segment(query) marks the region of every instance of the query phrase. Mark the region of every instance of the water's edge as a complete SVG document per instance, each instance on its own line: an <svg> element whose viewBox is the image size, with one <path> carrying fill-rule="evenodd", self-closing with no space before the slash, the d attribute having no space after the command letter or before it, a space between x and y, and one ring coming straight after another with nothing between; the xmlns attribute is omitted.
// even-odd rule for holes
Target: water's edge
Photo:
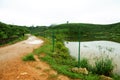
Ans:
<svg viewBox="0 0 120 80"><path fill-rule="evenodd" d="M91 64L95 62L94 61L95 59L100 57L101 56L107 56L113 59L114 64L116 65L114 71L116 73L120 74L120 65L119 61L120 55L120 43L118 43L110 41L90 41L88 42L80 42L80 57L83 58L87 58L90 62ZM66 40L65 45L69 50L70 51L70 55L76 58L77 60L78 56L78 52L79 42L67 42Z"/></svg>

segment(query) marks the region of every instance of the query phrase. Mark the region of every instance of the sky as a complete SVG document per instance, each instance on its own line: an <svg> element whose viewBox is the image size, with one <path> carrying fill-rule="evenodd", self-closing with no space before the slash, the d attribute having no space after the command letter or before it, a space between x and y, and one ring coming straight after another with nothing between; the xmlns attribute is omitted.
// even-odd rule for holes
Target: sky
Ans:
<svg viewBox="0 0 120 80"><path fill-rule="evenodd" d="M120 0L0 0L0 21L8 24L23 25L30 26L34 25L35 26L39 25L40 26L46 25L47 26L54 24L60 24L65 23L68 21L71 23L85 23L102 24L110 24L118 22L120 22Z"/></svg>

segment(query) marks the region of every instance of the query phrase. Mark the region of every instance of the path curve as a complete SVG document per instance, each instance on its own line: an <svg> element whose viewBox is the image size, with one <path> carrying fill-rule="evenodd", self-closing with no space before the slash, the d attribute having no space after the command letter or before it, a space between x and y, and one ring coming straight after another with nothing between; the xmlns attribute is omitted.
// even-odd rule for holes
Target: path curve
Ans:
<svg viewBox="0 0 120 80"><path fill-rule="evenodd" d="M21 57L31 52L35 49L41 46L43 42L42 40L37 38L38 37L32 36L31 36L26 40L22 41L15 44L9 45L10 46L1 47L0 50L0 80L19 80L21 79L17 79L18 75L23 74L21 73L25 74L25 72L29 73L29 72L31 73L28 67L24 67L28 64L26 64L22 61ZM34 80L29 76L27 76L31 78L26 79L24 80Z"/></svg>
<svg viewBox="0 0 120 80"><path fill-rule="evenodd" d="M22 57L27 54L32 52L35 49L41 46L44 41L42 41L42 40L35 37L36 36L32 36L30 37L26 40L19 42L15 44L10 45L5 47L1 47L0 50L0 80L72 80L74 79L69 79L69 78L63 75L58 74L58 73L51 68L47 63L42 61L38 59L38 56L34 56L36 60L37 61L27 62L22 61ZM80 79L76 79L74 80L78 80Z"/></svg>

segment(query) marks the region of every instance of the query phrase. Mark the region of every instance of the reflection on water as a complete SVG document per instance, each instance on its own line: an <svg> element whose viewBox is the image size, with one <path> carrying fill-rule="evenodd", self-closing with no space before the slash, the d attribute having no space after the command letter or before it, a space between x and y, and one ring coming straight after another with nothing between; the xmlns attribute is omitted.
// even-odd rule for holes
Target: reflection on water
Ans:
<svg viewBox="0 0 120 80"><path fill-rule="evenodd" d="M110 41L90 41L88 42L81 42L80 45L80 56L81 58L85 58L89 59L89 60L91 64L94 63L94 59L99 58L101 56L107 56L113 59L113 61L116 66L114 70L115 73L119 73L120 75L120 64L119 60L120 56L120 43L118 43ZM74 58L78 58L78 49L79 43L77 42L65 42L66 47L69 49L71 56L76 57Z"/></svg>

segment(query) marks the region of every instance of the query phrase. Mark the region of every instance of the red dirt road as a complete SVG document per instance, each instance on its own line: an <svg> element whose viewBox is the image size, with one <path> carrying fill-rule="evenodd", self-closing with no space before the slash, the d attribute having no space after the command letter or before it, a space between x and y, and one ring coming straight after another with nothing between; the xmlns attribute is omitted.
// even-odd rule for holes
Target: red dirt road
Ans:
<svg viewBox="0 0 120 80"><path fill-rule="evenodd" d="M1 47L0 50L0 80L71 80L67 77L62 75L60 75L55 71L50 68L49 65L44 62L40 61L37 57L38 56L35 56L36 60L37 61L31 62L26 62L22 61L22 56L23 56L31 52L35 49L41 46L43 42L43 41L37 38L32 36L33 37L31 37L27 40L19 42L15 44L4 47ZM37 44L38 43L40 44Z"/></svg>

